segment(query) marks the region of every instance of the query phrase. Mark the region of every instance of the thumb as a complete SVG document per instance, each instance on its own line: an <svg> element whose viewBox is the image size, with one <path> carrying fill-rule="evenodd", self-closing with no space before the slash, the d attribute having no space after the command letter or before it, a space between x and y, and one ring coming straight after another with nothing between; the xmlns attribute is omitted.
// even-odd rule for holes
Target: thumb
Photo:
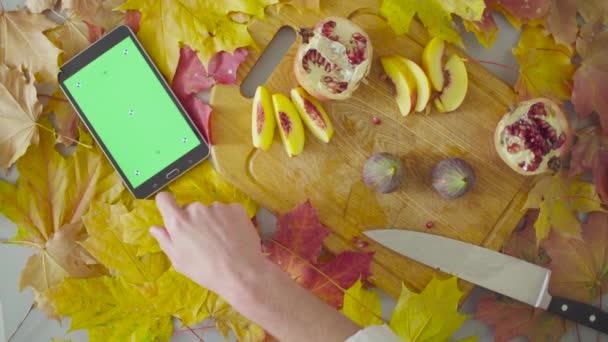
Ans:
<svg viewBox="0 0 608 342"><path fill-rule="evenodd" d="M164 227L156 226L152 226L149 230L150 234L157 240L159 244L161 249L167 254L169 254L168 252L171 247L171 242L172 242L171 238L168 233Z"/></svg>

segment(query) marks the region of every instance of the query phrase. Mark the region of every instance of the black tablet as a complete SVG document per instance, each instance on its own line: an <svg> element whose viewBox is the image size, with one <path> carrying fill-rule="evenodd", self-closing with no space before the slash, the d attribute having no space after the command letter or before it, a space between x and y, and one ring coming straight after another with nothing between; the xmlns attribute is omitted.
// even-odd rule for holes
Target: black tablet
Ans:
<svg viewBox="0 0 608 342"><path fill-rule="evenodd" d="M157 69L128 26L122 25L110 32L62 66L58 77L60 86L84 123L134 196L145 199L209 156L209 147Z"/></svg>

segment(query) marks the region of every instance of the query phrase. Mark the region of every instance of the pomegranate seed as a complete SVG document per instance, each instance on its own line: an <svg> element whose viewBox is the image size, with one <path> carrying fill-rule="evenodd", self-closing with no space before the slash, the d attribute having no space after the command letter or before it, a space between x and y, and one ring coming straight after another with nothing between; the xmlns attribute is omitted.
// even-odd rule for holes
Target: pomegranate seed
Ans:
<svg viewBox="0 0 608 342"><path fill-rule="evenodd" d="M428 221L426 224L426 228L428 229L432 229L434 226L434 222L432 221Z"/></svg>
<svg viewBox="0 0 608 342"><path fill-rule="evenodd" d="M515 144L510 145L507 149L508 152L513 154L519 152L521 147L519 144L513 143Z"/></svg>
<svg viewBox="0 0 608 342"><path fill-rule="evenodd" d="M362 35L358 32L356 32L352 34L352 38L357 41L362 43L366 43L367 41L367 39Z"/></svg>
<svg viewBox="0 0 608 342"><path fill-rule="evenodd" d="M372 117L372 120L373 124L377 126L381 124L381 119L377 117Z"/></svg>

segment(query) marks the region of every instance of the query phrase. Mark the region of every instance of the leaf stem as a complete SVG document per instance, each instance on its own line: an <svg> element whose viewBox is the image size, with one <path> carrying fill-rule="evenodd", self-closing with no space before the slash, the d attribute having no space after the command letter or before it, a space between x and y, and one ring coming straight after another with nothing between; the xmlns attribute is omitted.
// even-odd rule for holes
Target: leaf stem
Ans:
<svg viewBox="0 0 608 342"><path fill-rule="evenodd" d="M205 342L202 337L199 336L191 327L187 327L187 328L199 341L200 342Z"/></svg>
<svg viewBox="0 0 608 342"><path fill-rule="evenodd" d="M79 141L66 136L56 132L38 123L35 123L36 125L45 130L51 133L56 134L66 139L84 147L90 149L94 147L91 145L85 144Z"/></svg>
<svg viewBox="0 0 608 342"><path fill-rule="evenodd" d="M27 312L23 318L19 323L13 332L8 339L7 342L10 342L15 336L22 326L29 316L33 309L35 305L35 304L32 303L32 304Z"/></svg>
<svg viewBox="0 0 608 342"><path fill-rule="evenodd" d="M484 60L480 60L473 58L469 57L467 58L463 58L464 63L465 62L470 62L480 64L488 64L502 67L509 70L516 71L520 71L516 67L504 64L491 61Z"/></svg>
<svg viewBox="0 0 608 342"><path fill-rule="evenodd" d="M307 260L279 242L273 239L269 240L274 243L292 255L302 260L322 276L327 279L330 283L336 287L346 295L349 295L359 305L367 310L373 315L385 323L388 324L388 323L385 319L374 312L368 307L362 303L355 297L347 293L346 289L343 288L324 272L314 265Z"/></svg>
<svg viewBox="0 0 608 342"><path fill-rule="evenodd" d="M0 244L9 244L22 245L39 249L43 249L43 246L40 245L33 242L21 240L14 240L0 239Z"/></svg>

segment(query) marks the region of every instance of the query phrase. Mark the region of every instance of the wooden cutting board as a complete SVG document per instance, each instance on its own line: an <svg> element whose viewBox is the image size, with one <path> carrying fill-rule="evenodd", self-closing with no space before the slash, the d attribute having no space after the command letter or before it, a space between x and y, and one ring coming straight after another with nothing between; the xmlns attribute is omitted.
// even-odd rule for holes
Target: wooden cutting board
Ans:
<svg viewBox="0 0 608 342"><path fill-rule="evenodd" d="M361 231L380 227L424 231L499 250L525 212L521 209L532 180L514 172L501 161L494 149L493 132L500 117L515 100L513 90L478 64L467 63L470 84L466 100L459 110L448 114L436 113L411 115L405 118L400 115L389 85L380 78L383 72L377 57L396 52L419 63L422 49L430 37L417 21L412 24L410 35L397 37L381 19L365 10L358 10L351 18L369 34L375 49L372 71L366 81L348 101L324 103L335 127L335 135L329 144L320 143L307 131L304 152L296 158L287 157L277 132L272 148L267 153L253 149L251 141L251 100L242 96L238 86L216 86L210 98L214 113L212 122L214 163L220 173L264 207L276 212L286 212L309 198L319 211L322 222L334 231L325 241L326 248L336 253L348 250L375 251L372 282L393 296L398 296L403 282L412 289L422 289L430 279L434 271L371 242L366 248L352 242L363 238ZM295 28L312 26L325 16L336 15L347 16L357 8L378 6L373 0L330 1L319 15L308 11L300 12L290 6L268 10L266 21L255 20L250 27L250 31L259 47L239 69L239 80L243 79L280 27L287 25ZM476 171L477 182L471 192L459 199L449 201L440 197L431 186L431 170L441 159L457 156L468 161ZM361 173L365 160L375 152L389 152L402 157L408 178L400 190L390 195L371 192L362 182ZM297 86L292 67L297 45L296 41L266 83L271 92L289 93L290 89ZM377 127L372 122L373 115L379 117L383 122ZM461 53L450 46L448 54ZM425 225L431 220L435 226L429 230Z"/></svg>

